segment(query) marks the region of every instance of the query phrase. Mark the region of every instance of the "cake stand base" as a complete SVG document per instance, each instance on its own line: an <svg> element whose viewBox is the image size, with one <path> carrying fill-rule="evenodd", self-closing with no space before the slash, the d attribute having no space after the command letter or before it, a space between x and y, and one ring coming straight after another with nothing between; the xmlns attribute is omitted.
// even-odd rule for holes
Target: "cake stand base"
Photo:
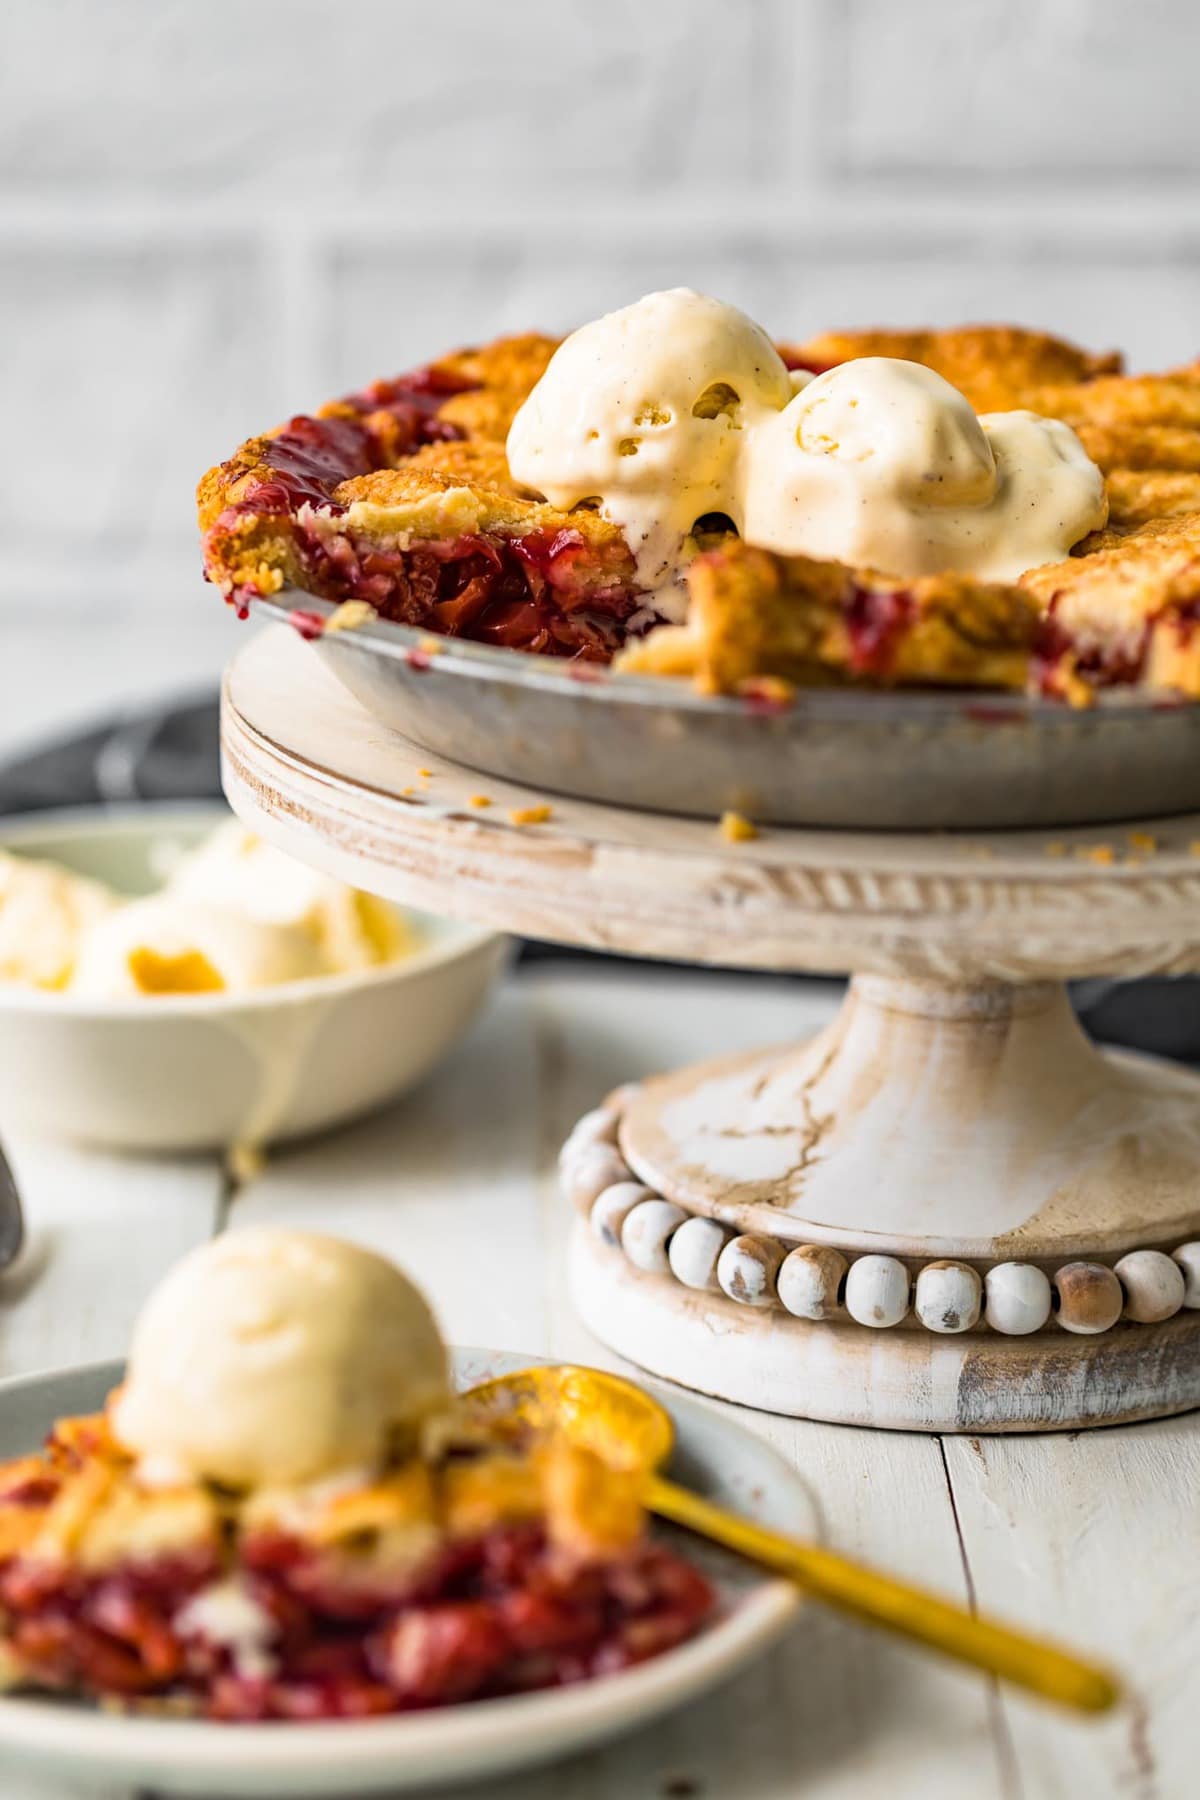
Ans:
<svg viewBox="0 0 1200 1800"><path fill-rule="evenodd" d="M1062 1430L1159 1418L1200 1407L1200 1312L1184 1312L1158 1326L1122 1324L1098 1338L1079 1338L1057 1331L1007 1339L986 1333L943 1338L915 1330L872 1332L853 1324L802 1322L783 1313L755 1314L720 1294L690 1292L668 1276L642 1273L618 1250L601 1245L581 1222L573 1232L568 1269L573 1303L590 1331L610 1348L647 1372L696 1391L775 1414L885 1429L968 1434Z"/></svg>
<svg viewBox="0 0 1200 1800"><path fill-rule="evenodd" d="M817 1040L664 1076L617 1098L574 1134L564 1170L574 1205L587 1217L573 1256L575 1296L596 1334L646 1367L711 1393L789 1413L898 1427L973 1431L1065 1427L1170 1413L1200 1404L1200 1080L1152 1059L1100 1056L1077 1029L1059 980L1075 976L1185 973L1200 967L1200 815L1142 821L1105 832L860 832L777 829L729 842L709 822L569 799L462 768L379 726L300 639L279 627L246 644L226 676L222 732L225 787L237 812L280 847L350 883L402 901L596 949L776 971L858 972L840 1016ZM1022 728L998 715L978 725L1005 755L996 733ZM834 792L844 770L826 761L818 773Z"/></svg>
<svg viewBox="0 0 1200 1800"><path fill-rule="evenodd" d="M649 1371L716 1396L779 1413L897 1429L976 1432L1060 1429L1162 1416L1200 1404L1200 1079L1150 1058L1102 1055L1082 1034L1059 984L963 986L859 976L833 1024L810 1042L694 1066L623 1091L576 1129L563 1154L564 1183L582 1216L571 1254L572 1297L588 1325L607 1345Z"/></svg>

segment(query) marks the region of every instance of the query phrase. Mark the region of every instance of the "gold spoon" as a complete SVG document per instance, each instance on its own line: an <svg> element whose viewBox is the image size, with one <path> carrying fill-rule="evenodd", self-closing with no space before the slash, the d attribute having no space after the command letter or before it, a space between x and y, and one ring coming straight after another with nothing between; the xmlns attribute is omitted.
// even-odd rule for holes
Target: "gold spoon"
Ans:
<svg viewBox="0 0 1200 1800"><path fill-rule="evenodd" d="M468 1414L492 1433L517 1439L558 1430L613 1465L644 1472L646 1508L792 1579L806 1592L832 1606L1079 1711L1098 1713L1110 1709L1121 1696L1114 1674L1053 1645L974 1614L935 1595L851 1561L821 1547L785 1536L725 1510L656 1473L673 1449L674 1429L669 1413L657 1400L634 1384L601 1371L569 1365L547 1365L482 1382L461 1397Z"/></svg>

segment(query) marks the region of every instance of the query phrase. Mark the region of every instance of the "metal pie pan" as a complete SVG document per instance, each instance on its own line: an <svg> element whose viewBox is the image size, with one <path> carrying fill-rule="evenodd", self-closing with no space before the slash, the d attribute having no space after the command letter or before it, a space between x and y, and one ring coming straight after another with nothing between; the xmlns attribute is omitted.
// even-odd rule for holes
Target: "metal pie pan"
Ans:
<svg viewBox="0 0 1200 1800"><path fill-rule="evenodd" d="M1200 704L1112 691L1089 710L1017 695L976 691L800 690L790 709L766 712L739 699L702 697L681 681L630 676L497 647L467 643L377 619L359 628L314 636L321 657L375 719L436 756L549 793L704 818L734 809L758 821L785 825L900 830L1065 827L1200 809ZM309 624L335 610L312 596L284 593L253 603L260 616Z"/></svg>

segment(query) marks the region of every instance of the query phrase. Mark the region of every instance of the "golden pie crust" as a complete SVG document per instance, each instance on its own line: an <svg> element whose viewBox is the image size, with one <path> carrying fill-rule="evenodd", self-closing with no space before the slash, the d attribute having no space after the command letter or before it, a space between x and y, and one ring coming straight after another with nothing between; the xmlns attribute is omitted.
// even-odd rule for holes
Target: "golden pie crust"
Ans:
<svg viewBox="0 0 1200 1800"><path fill-rule="evenodd" d="M503 453L508 426L556 347L556 339L529 333L456 353L399 382L384 382L250 441L204 477L198 494L207 573L236 604L292 587L333 599L366 598L385 618L512 647L615 664L623 672L691 679L706 693L752 693L762 681L982 687L1035 691L1086 705L1104 686L1133 684L1195 697L1200 691L1200 652L1193 647L1200 596L1200 362L1160 374L1124 375L1117 353L1094 354L1052 336L1009 326L977 326L951 330L834 332L780 348L790 365L819 371L859 355L895 355L928 364L962 390L979 412L1024 407L1071 423L1106 476L1110 521L1063 560L1001 585L952 574L902 582L877 572L754 550L731 535L698 536L701 551L686 573L691 602L686 625L666 624L637 584L633 557L619 527L585 506L565 513L513 480Z"/></svg>

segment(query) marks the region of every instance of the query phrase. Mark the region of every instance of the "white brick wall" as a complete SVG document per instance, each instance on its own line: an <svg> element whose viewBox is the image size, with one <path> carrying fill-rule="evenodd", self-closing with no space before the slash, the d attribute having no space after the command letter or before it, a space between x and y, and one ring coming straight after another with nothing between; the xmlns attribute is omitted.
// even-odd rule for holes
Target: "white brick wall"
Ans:
<svg viewBox="0 0 1200 1800"><path fill-rule="evenodd" d="M1196 170L1196 116L1189 72L1200 63L1200 9L1181 0L952 0L940 7L895 4L893 0L848 0L844 160L851 171L938 175L953 144L955 173L1004 180L1021 174L1098 179L1141 176L1194 178Z"/></svg>
<svg viewBox="0 0 1200 1800"><path fill-rule="evenodd" d="M76 632L125 630L135 658L148 620L219 603L199 585L190 494L198 472L254 428L371 375L401 368L455 342L527 325L564 326L658 285L685 281L742 302L782 335L840 323L943 321L988 315L1044 324L1158 364L1200 351L1200 9L1187 0L651 0L252 0L4 0L0 7L0 388L5 466L0 484L0 626L16 607ZM16 703L16 659L0 650L0 718ZM227 641L215 631L196 668L207 676Z"/></svg>

